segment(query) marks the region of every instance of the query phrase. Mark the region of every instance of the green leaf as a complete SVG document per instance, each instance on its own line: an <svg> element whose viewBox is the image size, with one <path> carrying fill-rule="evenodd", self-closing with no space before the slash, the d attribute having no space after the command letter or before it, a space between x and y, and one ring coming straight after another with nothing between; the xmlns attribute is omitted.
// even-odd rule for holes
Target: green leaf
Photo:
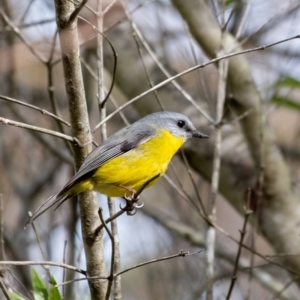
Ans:
<svg viewBox="0 0 300 300"><path fill-rule="evenodd" d="M8 293L12 300L25 300L25 298L24 298L20 295L12 291L8 291Z"/></svg>
<svg viewBox="0 0 300 300"><path fill-rule="evenodd" d="M275 85L283 87L300 88L300 81L292 77L285 77L281 79L277 82L277 84Z"/></svg>
<svg viewBox="0 0 300 300"><path fill-rule="evenodd" d="M39 276L35 269L32 269L32 282L34 299L37 300L48 300L48 293L47 288L45 284Z"/></svg>
<svg viewBox="0 0 300 300"><path fill-rule="evenodd" d="M271 98L271 102L281 106L284 106L294 110L300 110L300 103L292 99L285 97L277 95L274 95L272 99Z"/></svg>
<svg viewBox="0 0 300 300"><path fill-rule="evenodd" d="M52 275L51 277L51 284L49 292L49 298L47 299L52 300L62 300L62 298L60 294L59 290L56 286L56 281L54 277Z"/></svg>

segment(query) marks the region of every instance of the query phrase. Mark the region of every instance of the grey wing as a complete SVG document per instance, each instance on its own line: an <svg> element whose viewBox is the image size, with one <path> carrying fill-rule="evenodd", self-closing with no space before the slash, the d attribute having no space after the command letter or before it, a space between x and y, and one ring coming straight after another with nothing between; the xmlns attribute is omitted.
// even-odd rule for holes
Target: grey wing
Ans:
<svg viewBox="0 0 300 300"><path fill-rule="evenodd" d="M103 164L111 159L119 156L135 148L139 145L143 143L152 138L155 134L156 130L151 126L145 123L140 124L138 122L126 127L115 134L111 136L103 143L93 150L86 158L79 170L58 195L62 195L70 189L74 184L87 175L93 172Z"/></svg>

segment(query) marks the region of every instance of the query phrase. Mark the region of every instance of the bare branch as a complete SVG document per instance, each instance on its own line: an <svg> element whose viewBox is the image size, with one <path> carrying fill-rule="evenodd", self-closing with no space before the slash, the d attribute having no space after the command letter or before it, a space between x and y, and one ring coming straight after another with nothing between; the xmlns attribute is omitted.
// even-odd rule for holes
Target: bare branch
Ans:
<svg viewBox="0 0 300 300"><path fill-rule="evenodd" d="M131 18L127 10L125 8L125 12L128 18L135 33L138 37L140 41L153 60L166 77L170 79L171 75L163 65L148 43L136 25ZM211 123L213 123L213 120L202 107L199 106L199 105L186 90L181 87L179 83L175 80L171 81L171 82L178 91L182 94L185 99L189 102ZM152 85L151 88L153 87Z"/></svg>
<svg viewBox="0 0 300 300"><path fill-rule="evenodd" d="M205 247L206 240L203 234L187 225L179 222L178 220L173 220L167 216L163 215L155 209L151 209L147 207L143 209L143 213L150 217L156 221L165 228L170 231L177 234L181 237L197 247ZM261 284L273 293L278 293L285 287L280 281L273 277L273 275L258 268L254 267L252 270L254 278ZM216 255L219 259L223 259L233 265L236 261L236 256L222 248L222 245L217 245L215 251L216 251ZM241 257L238 262L239 266L239 270L244 271L248 271L248 269L252 267L251 263L248 259ZM287 300L296 299L288 293L281 295L283 299ZM263 259L267 259L264 256L254 251L254 255L257 255ZM278 266L283 268L285 266ZM250 251L252 249L247 249Z"/></svg>
<svg viewBox="0 0 300 300"><path fill-rule="evenodd" d="M31 104L15 99L2 95L0 95L0 99L14 103L16 103L23 106L28 107L41 112L43 114L53 118L58 121L70 127L70 123L66 121L54 114L46 110Z"/></svg>
<svg viewBox="0 0 300 300"><path fill-rule="evenodd" d="M111 261L110 274L107 279L108 279L107 291L106 292L105 300L109 300L112 286L114 279L113 272L114 274L114 270L115 252L115 240L113 235L107 226L105 221L104 221L101 208L99 208L98 213L100 219L102 224L104 227L111 241L112 247L111 245L112 250L111 257Z"/></svg>
<svg viewBox="0 0 300 300"><path fill-rule="evenodd" d="M181 251L181 252L177 254L164 257L156 259L150 260L146 262L141 263L129 268L122 271L118 274L113 275L116 276L118 276L125 273L137 268L150 264L154 263L171 259L179 257L185 257L201 253L204 250L202 249L191 253L187 251L188 252Z"/></svg>
<svg viewBox="0 0 300 300"><path fill-rule="evenodd" d="M45 261L47 260L46 257L45 253L42 247L41 241L40 239L34 223L33 221L31 224L34 231L37 242L41 253L44 260ZM49 282L51 282L51 278L52 278L49 266L45 266L46 274L47 272ZM31 212L28 213L30 219L31 215L32 216Z"/></svg>
<svg viewBox="0 0 300 300"><path fill-rule="evenodd" d="M151 260L146 262L141 263L134 266L126 269L116 274L114 274L114 277L120 276L120 275L130 271L137 268L150 264L154 263L171 259L179 257L185 257L201 253L204 250L199 250L195 252L185 252L181 251L180 253L173 255L160 258ZM97 280L101 279L104 280L109 278L107 277L85 277L87 278L83 278L75 279L71 281L65 282L57 285L57 287L61 286L75 282L87 280Z"/></svg>
<svg viewBox="0 0 300 300"><path fill-rule="evenodd" d="M253 213L253 212L246 207L245 210L245 215L243 227L241 231L240 232L240 242L238 247L238 251L236 256L236 260L235 260L233 273L231 282L226 298L226 300L229 300L234 286L235 282L237 278L237 273L238 269L239 261L241 254L243 241L246 233L246 228L249 216ZM248 192L247 198L250 199L251 197L251 189L249 189ZM250 203L250 200L247 202Z"/></svg>
<svg viewBox="0 0 300 300"><path fill-rule="evenodd" d="M211 181L211 189L209 203L209 208L208 217L212 222L216 222L216 201L218 193L219 185L221 158L222 136L222 127L221 122L222 122L224 106L226 94L226 85L228 72L228 68L229 60L221 60L218 65L219 69L218 90L218 96L216 106L215 135L214 153L213 162L213 171ZM207 300L213 300L213 288L214 266L215 240L216 233L215 232L215 228L209 224L207 231L206 239L207 243L206 260L207 266L206 266L208 285L206 296ZM225 47L223 38L222 38L220 55L227 52Z"/></svg>
<svg viewBox="0 0 300 300"><path fill-rule="evenodd" d="M10 27L13 31L21 40L28 48L37 59L44 63L46 62L45 58L37 51L36 50L25 37L20 31L20 29L14 25L8 17L0 7L0 14L5 21Z"/></svg>
<svg viewBox="0 0 300 300"><path fill-rule="evenodd" d="M253 52L259 51L263 51L271 47L296 39L300 38L300 34L292 37L275 42L270 44L257 47L224 55L213 59L205 63L197 65L175 75L163 81L151 88L130 100L121 106L95 126L93 133L101 126L122 110L129 106L138 100L147 95L155 90L160 88L176 79L194 71L198 69L203 68L207 66L215 63L221 60Z"/></svg>
<svg viewBox="0 0 300 300"><path fill-rule="evenodd" d="M2 123L4 125L11 125L13 126L31 130L43 133L57 137L71 142L74 143L78 144L77 140L74 138L65 134L60 133L58 132L43 128L15 121L10 120L5 118L0 117L0 123Z"/></svg>
<svg viewBox="0 0 300 300"><path fill-rule="evenodd" d="M79 6L74 9L74 10L70 16L69 21L68 19L68 23L67 27L68 26L73 23L79 14L80 12L86 4L89 1L87 0L82 0Z"/></svg>
<svg viewBox="0 0 300 300"><path fill-rule="evenodd" d="M83 275L85 275L87 274L85 270L79 269L73 266L62 263L55 262L49 261L0 261L0 266L8 266L12 265L15 266L27 266L32 265L51 266L58 267L68 269L79 273Z"/></svg>

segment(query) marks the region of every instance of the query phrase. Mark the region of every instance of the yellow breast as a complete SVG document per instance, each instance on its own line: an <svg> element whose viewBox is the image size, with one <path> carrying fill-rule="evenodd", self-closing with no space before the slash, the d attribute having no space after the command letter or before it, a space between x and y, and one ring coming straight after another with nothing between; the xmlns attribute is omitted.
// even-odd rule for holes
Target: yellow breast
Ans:
<svg viewBox="0 0 300 300"><path fill-rule="evenodd" d="M112 197L122 197L126 194L131 194L125 189L119 186L121 185L130 189L139 190L145 182L149 180L157 174L163 175L167 169L169 163L174 154L177 152L184 142L184 138L179 138L172 135L169 131L158 129L159 133L155 137L140 145L136 148L125 153L103 164L95 173L92 178L93 190ZM154 184L159 178L151 182L148 187Z"/></svg>

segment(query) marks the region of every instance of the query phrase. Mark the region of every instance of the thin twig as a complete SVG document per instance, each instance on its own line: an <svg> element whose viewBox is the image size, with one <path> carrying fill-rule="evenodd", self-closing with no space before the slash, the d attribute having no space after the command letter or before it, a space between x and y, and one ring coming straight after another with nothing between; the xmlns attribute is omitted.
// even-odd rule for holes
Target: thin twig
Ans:
<svg viewBox="0 0 300 300"><path fill-rule="evenodd" d="M40 239L35 226L34 222L31 223L31 224L35 234L38 245L44 261L47 261L46 256L42 247ZM49 281L50 283L52 278L49 266L46 266L44 267L48 276ZM30 219L31 215L32 216L31 212L28 213Z"/></svg>
<svg viewBox="0 0 300 300"><path fill-rule="evenodd" d="M89 1L87 0L82 0L79 6L76 7L70 16L69 21L68 19L68 23L67 27L68 26L76 19L80 12L86 4Z"/></svg>
<svg viewBox="0 0 300 300"><path fill-rule="evenodd" d="M47 72L47 85L48 83L47 89L49 97L52 110L55 114L55 115L59 116L59 110L57 106L57 104L55 100L53 76L53 70L54 66L52 63L53 58L58 34L58 30L56 29L53 39L50 52L49 58L46 64ZM56 122L60 132L65 134L64 128L60 122ZM66 141L64 140L66 146L70 153L72 153L72 149L70 144ZM70 124L68 122L69 126L70 128Z"/></svg>
<svg viewBox="0 0 300 300"><path fill-rule="evenodd" d="M78 278L67 281L61 283L56 285L55 287L58 287L56 288L70 284L72 284L76 282L83 281L87 281L85 280L92 281L96 280L98 281L100 280L107 281L108 277L109 276L92 276L94 277L90 277Z"/></svg>
<svg viewBox="0 0 300 300"><path fill-rule="evenodd" d="M172 188L174 188L177 193L196 211L198 212L200 216L202 216L206 221L210 221L207 218L201 211L198 207L193 201L193 200L187 193L184 189L177 186L176 184L168 175L164 174L163 176L163 180L164 178Z"/></svg>
<svg viewBox="0 0 300 300"><path fill-rule="evenodd" d="M282 294L288 289L290 285L292 285L295 281L299 280L299 277L295 277L297 278L292 278L291 280L287 282L283 288L270 299L273 300L281 299Z"/></svg>
<svg viewBox="0 0 300 300"><path fill-rule="evenodd" d="M153 180L157 179L160 175L161 174L158 174L150 179L144 183L140 189L135 193L134 192L133 198L129 201L133 204L137 202L141 193ZM105 224L107 224L112 221L124 213L128 211L128 209L127 204L126 206L116 213L105 220ZM95 230L94 235L95 236L97 236L104 226L104 224L102 224ZM135 205L134 208L136 208Z"/></svg>
<svg viewBox="0 0 300 300"><path fill-rule="evenodd" d="M19 266L37 265L48 266L52 266L56 267L65 268L79 273L83 275L86 275L86 271L81 269L79 269L73 266L62 263L55 262L49 261L0 261L0 266L10 265Z"/></svg>
<svg viewBox="0 0 300 300"><path fill-rule="evenodd" d="M46 135L41 134L37 134L37 132L35 131L30 130L29 133L43 145L44 145L46 149L53 153L56 156L62 160L73 166L74 161L73 160L70 154L67 153L61 149L58 148L56 143L55 145L48 139ZM16 117L18 119L23 123L28 124L28 120L19 111L12 106L10 106L10 108L12 112Z"/></svg>
<svg viewBox="0 0 300 300"><path fill-rule="evenodd" d="M246 229L249 216L253 213L248 207L246 207L245 210L245 214L243 227L241 231L240 232L240 242L238 247L238 251L236 256L236 260L235 260L233 272L231 281L230 285L226 298L226 300L229 300L237 278L238 267L239 265L239 261L242 249L243 241L246 233ZM251 190L250 188L247 192L247 199L249 199L249 201L247 201L247 205L250 201L251 195Z"/></svg>
<svg viewBox="0 0 300 300"><path fill-rule="evenodd" d="M104 10L103 8L103 13L102 11L103 16L107 13L118 0L113 0L112 2L111 0L111 4L110 2Z"/></svg>
<svg viewBox="0 0 300 300"><path fill-rule="evenodd" d="M35 0L31 0L27 5L21 17L19 22L20 24L21 25L25 19L32 5Z"/></svg>
<svg viewBox="0 0 300 300"><path fill-rule="evenodd" d="M145 63L143 55L142 50L139 44L140 40L138 35L135 30L135 27L133 26L133 22L130 16L127 14L127 16L130 22L133 31L132 35L136 44L139 55L140 58L142 63L145 74L149 84L149 86L151 89L154 85L153 81L152 81L147 67ZM153 92L158 104L163 112L165 109L159 97L157 90L154 90ZM124 1L121 1L124 8L127 13L127 11Z"/></svg>
<svg viewBox="0 0 300 300"><path fill-rule="evenodd" d="M114 268L115 252L115 245L114 237L106 224L106 222L104 221L101 208L99 208L98 213L100 219L102 224L104 227L111 241L112 246L111 261L110 274L107 279L108 279L107 291L106 293L105 300L109 300L112 285L114 280L114 275L113 277L114 272Z"/></svg>
<svg viewBox="0 0 300 300"><path fill-rule="evenodd" d="M281 7L267 20L256 28L251 34L247 34L247 35L243 40L239 42L237 46L230 50L233 51L238 47L240 47L246 43L254 36L260 32L265 26L274 20L278 20L280 16L280 14L285 13L285 12L290 10L291 9L295 9L295 7L292 7L291 4L292 1L284 1L284 3L283 7ZM295 2L296 4L299 5L298 3L300 2L296 1ZM285 10L283 9L288 8Z"/></svg>
<svg viewBox="0 0 300 300"><path fill-rule="evenodd" d="M111 222L115 219L122 215L122 214L126 212L126 210L124 209L122 209L116 213L112 216L111 216L105 220L106 225L107 224ZM98 236L99 232L104 228L104 225L102 224L95 230L94 235L97 236Z"/></svg>
<svg viewBox="0 0 300 300"><path fill-rule="evenodd" d="M237 41L241 35L242 32L247 19L249 14L252 2L252 0L248 0L250 1L247 1L246 9L245 9L243 14L242 19L238 27L238 29L235 36L235 37Z"/></svg>
<svg viewBox="0 0 300 300"><path fill-rule="evenodd" d="M222 132L222 128L221 121L222 121L224 104L225 100L226 82L228 70L228 60L223 60L219 62L218 96L216 110L215 133L214 156L213 161L213 169L211 183L211 191L210 195L209 204L208 218L214 223L216 219L216 202L219 186L219 181L221 161ZM206 294L206 300L213 300L213 283L212 279L214 278L214 264L215 242L215 236L216 234L214 226L209 225L207 231L206 240L207 244L206 259L206 272L208 283L208 288Z"/></svg>
<svg viewBox="0 0 300 300"><path fill-rule="evenodd" d="M300 272L299 272L292 268L286 265L284 265L276 261L274 261L268 258L264 255L260 253L254 249L244 244L243 243L242 247L257 256L261 258L267 262L285 270L298 277L300 277ZM239 240L238 240L233 237L227 232L222 228L215 223L212 220L210 224L221 233L237 244L239 244Z"/></svg>
<svg viewBox="0 0 300 300"><path fill-rule="evenodd" d="M63 258L63 263L65 263L66 259L66 253L67 241L66 239L64 243ZM66 273L66 269L63 269L63 281L65 281ZM65 295L65 290L63 286L62 292L63 298Z"/></svg>
<svg viewBox="0 0 300 300"><path fill-rule="evenodd" d="M134 31L138 37L140 41L148 53L159 68L167 78L171 78L171 75L163 65L157 56L151 48L149 44L146 40L141 32L138 28L136 24L134 23L130 17L130 15L126 9L125 8L125 12L129 20ZM171 81L171 82L178 91L182 94L184 98L194 106L211 124L213 120L198 104L188 92L182 88L178 82L174 80L175 81Z"/></svg>
<svg viewBox="0 0 300 300"><path fill-rule="evenodd" d="M97 36L97 64L96 62L97 68L97 94L100 117L100 120L104 119L106 115L106 108L105 106L106 102L104 98L105 97L104 92L104 73L103 50L103 37L102 33L103 29L102 3L102 0L98 0L97 3L97 10L98 14L97 21L97 27L93 26L98 33ZM101 131L102 136L103 140L107 140L107 134L106 125L105 123ZM87 21L89 25L93 25L91 23ZM85 18L84 21L86 21Z"/></svg>
<svg viewBox="0 0 300 300"><path fill-rule="evenodd" d="M181 153L183 158L184 163L188 172L188 174L193 185L193 187L196 193L198 200L199 203L202 211L202 214L206 216L207 215L206 210L201 197L198 191L198 189L195 181L192 174L191 169L188 162L185 154L183 149L181 149Z"/></svg>
<svg viewBox="0 0 300 300"><path fill-rule="evenodd" d="M4 222L3 217L4 219L3 208L3 196L4 195L0 194L0 260L5 260L4 241ZM0 271L0 287L2 291L6 298L10 300L11 299L8 293L7 288L5 281L5 274L6 268L3 266L1 266Z"/></svg>
<svg viewBox="0 0 300 300"><path fill-rule="evenodd" d="M116 274L114 274L114 277L120 276L120 275L130 271L137 268L150 264L175 258L180 257L185 257L201 253L203 251L202 249L195 252L185 252L181 251L180 253L173 255L160 258L151 260L146 262L141 263L126 269ZM75 279L71 281L61 283L56 286L57 287L76 282L80 281L89 280L97 280L101 279L103 280L107 280L109 276L105 277L98 277L94 276L96 277L88 277Z"/></svg>
<svg viewBox="0 0 300 300"><path fill-rule="evenodd" d="M191 244L197 247L205 247L205 237L203 233L185 224L181 223L177 220L174 220L168 216L167 216L156 209L150 209L148 207L143 210L143 213L150 217L169 231L173 232ZM269 273L263 270L258 269L261 266L256 266L258 267L252 268L254 278L261 284L273 293L276 293L283 289L283 284L279 280ZM219 258L224 260L233 265L235 263L236 257L230 251L226 251L221 245L217 245L216 249L216 256ZM243 257L239 261L239 270L243 271L248 273L248 269L251 268L251 264L250 260ZM288 300L295 299L289 293L284 293L283 299Z"/></svg>
<svg viewBox="0 0 300 300"><path fill-rule="evenodd" d="M31 130L43 133L57 137L72 142L79 144L77 140L73 137L58 132L43 128L15 121L10 120L2 117L0 117L0 123L2 123L4 125L11 125L13 126Z"/></svg>
<svg viewBox="0 0 300 300"><path fill-rule="evenodd" d="M114 87L116 75L117 65L117 57L118 57L113 45L109 38L96 27L91 23L89 21L82 17L78 17L85 22L93 28L93 30L97 31L98 35L97 34L97 39L104 37L105 39L108 43L112 51L114 59L114 63L112 73L112 80L111 84L109 88L106 96L100 97L100 105L102 108L104 107L112 92L113 87ZM103 85L103 92L104 90L104 84ZM102 53L102 57L103 59L103 55ZM94 72L90 72L91 74ZM103 83L104 83L104 79L103 79ZM103 75L101 76L104 78ZM99 80L97 79L96 79L97 81Z"/></svg>
<svg viewBox="0 0 300 300"><path fill-rule="evenodd" d="M47 24L48 23L55 22L55 18L51 18L47 19L38 21L31 22L29 23L25 23L18 26L19 29L27 28L39 25ZM7 32L12 32L13 30L11 28L7 27L0 30L0 33Z"/></svg>
<svg viewBox="0 0 300 300"><path fill-rule="evenodd" d="M0 281L0 288L2 291L4 295L7 300L13 300L9 295L6 285L4 282L3 278L1 276Z"/></svg>
<svg viewBox="0 0 300 300"><path fill-rule="evenodd" d="M159 178L160 174L158 174L154 176L145 182L141 187L134 195L133 201L137 200L135 201L137 201L140 195L147 186L152 182L158 178Z"/></svg>
<svg viewBox="0 0 300 300"><path fill-rule="evenodd" d="M247 282L247 292L245 298L245 300L247 300L251 299L252 283L251 285L254 275L254 270L253 272L254 265L255 261L254 263L255 257L253 251L251 251L250 254L250 263L249 274ZM251 249L255 250L255 240L257 232L257 221L258 221L256 217L254 217L254 218L250 234L250 245ZM249 203L248 202L247 205L248 208L251 207L251 200L250 198L248 199Z"/></svg>
<svg viewBox="0 0 300 300"><path fill-rule="evenodd" d="M111 93L114 86L116 74L117 60L117 55L115 50L112 44L108 38L103 34L103 19L104 15L102 6L104 1L98 0L97 3L97 26L95 29L97 32L97 73L98 101L100 117L100 121L106 117L106 103L109 98ZM119 241L117 230L117 226L116 219L111 220L111 232L103 219L102 211L99 207L98 213L102 224L105 228L108 234L111 241L111 259L110 274L108 281L105 299L108 300L110 296L112 287L114 284L113 294L116 295L118 299L121 299L121 278L119 277L117 283L114 283L114 279L113 275L116 269L118 272L120 269L120 256L119 243L115 240ZM112 75L112 81L107 94L105 97L104 78L103 38L107 41L112 51L114 57L114 61ZM115 205L113 200L111 197L107 197L107 202L109 210L110 217L114 216L116 212L115 209ZM107 140L107 129L105 124L101 129L101 132L103 141ZM88 24L92 26L92 24L85 20Z"/></svg>
<svg viewBox="0 0 300 300"><path fill-rule="evenodd" d="M125 273L137 268L150 264L154 263L171 259L178 257L185 257L201 253L204 250L202 249L194 252L188 252L181 251L181 252L177 254L164 257L156 259L150 260L146 262L141 263L126 269L117 274L113 275L116 276L118 276Z"/></svg>
<svg viewBox="0 0 300 300"><path fill-rule="evenodd" d="M81 56L81 61L83 66L86 68L89 73L93 78L97 83L97 76L96 74L86 60L82 57ZM130 123L123 112L121 110L119 114L121 118L126 125L129 125ZM119 107L115 98L110 94L109 98L110 98L112 103L116 109ZM106 92L107 94L107 89Z"/></svg>
<svg viewBox="0 0 300 300"><path fill-rule="evenodd" d="M46 110L36 106L19 100L9 97L2 95L0 95L0 99L14 103L16 103L23 106L31 108L40 112L44 115L46 115L53 118L58 121L70 127L70 123L66 121L54 114Z"/></svg>
<svg viewBox="0 0 300 300"><path fill-rule="evenodd" d="M25 36L21 33L19 28L14 25L9 18L1 8L0 9L0 14L3 18L7 24L13 31L21 40L28 48L34 56L44 64L46 61L44 57L37 51L36 51L35 47L32 46Z"/></svg>
<svg viewBox="0 0 300 300"><path fill-rule="evenodd" d="M1 261L5 260L4 240L4 224L3 203L3 196L0 192L0 261L3 260Z"/></svg>
<svg viewBox="0 0 300 300"><path fill-rule="evenodd" d="M121 263L120 244L118 234L117 220L116 219L111 222L111 231L113 238L114 254L113 252L114 258L114 263L110 266L112 267L111 274L120 272L121 270ZM113 279L114 286L113 290L114 300L118 300L122 299L121 286L121 276L118 276ZM113 216L116 212L114 199L108 197L108 205L110 216Z"/></svg>
<svg viewBox="0 0 300 300"><path fill-rule="evenodd" d="M222 120L221 123L222 125L229 124L233 124L238 122L244 118L246 117L253 112L253 109L250 109L246 111L238 116L233 118L234 119L226 120Z"/></svg>
<svg viewBox="0 0 300 300"><path fill-rule="evenodd" d="M200 68L203 68L207 66L228 58L245 54L258 51L263 51L271 47L296 39L300 38L300 35L295 35L295 36L278 41L270 44L257 47L245 50L232 53L217 57L207 62L190 68L171 77L161 82L150 89L133 98L121 106L99 123L95 127L92 132L94 132L101 126L122 110L129 106L138 100L142 98L155 90L160 88L176 79L194 71Z"/></svg>
<svg viewBox="0 0 300 300"><path fill-rule="evenodd" d="M129 13L132 14L139 10L144 6L151 3L157 1L155 0L150 0L146 1L137 5L137 6L132 9ZM111 25L109 27L105 28L104 32L106 32L112 29L116 26L123 22L125 19L126 21L126 16L124 16L124 17L120 19Z"/></svg>

